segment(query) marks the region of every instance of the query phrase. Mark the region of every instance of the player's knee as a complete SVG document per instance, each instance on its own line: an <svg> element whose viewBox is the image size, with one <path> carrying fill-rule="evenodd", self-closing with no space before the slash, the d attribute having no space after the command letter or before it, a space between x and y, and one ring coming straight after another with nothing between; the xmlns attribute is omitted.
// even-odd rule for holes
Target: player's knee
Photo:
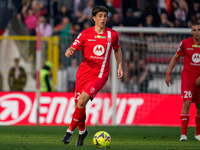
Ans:
<svg viewBox="0 0 200 150"><path fill-rule="evenodd" d="M79 98L77 105L77 107L81 108L85 108L88 101L87 99L83 98Z"/></svg>
<svg viewBox="0 0 200 150"><path fill-rule="evenodd" d="M78 102L77 105L78 108L85 108L86 107L86 103L84 102Z"/></svg>
<svg viewBox="0 0 200 150"><path fill-rule="evenodd" d="M81 93L80 97L78 99L77 107L81 108L85 108L88 101L89 101L90 97L87 93L83 92L84 93Z"/></svg>
<svg viewBox="0 0 200 150"><path fill-rule="evenodd" d="M191 104L191 101L184 101L183 103L183 107L186 107L184 108L189 109Z"/></svg>
<svg viewBox="0 0 200 150"><path fill-rule="evenodd" d="M183 105L182 113L189 113L190 105L191 105L191 101L185 101L184 100Z"/></svg>

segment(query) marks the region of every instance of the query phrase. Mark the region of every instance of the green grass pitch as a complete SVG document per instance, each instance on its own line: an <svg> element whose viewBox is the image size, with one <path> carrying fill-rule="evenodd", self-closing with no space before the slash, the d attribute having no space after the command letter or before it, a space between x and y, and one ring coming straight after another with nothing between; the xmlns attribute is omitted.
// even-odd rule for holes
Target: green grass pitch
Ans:
<svg viewBox="0 0 200 150"><path fill-rule="evenodd" d="M188 127L188 141L182 142L178 141L180 136L180 127L164 127L130 126L91 126L87 127L89 134L86 138L84 142L84 146L80 147L76 147L75 145L78 135L78 130L76 129L72 137L71 141L67 146L60 142L67 128L68 127L62 126L0 126L0 150L97 150L101 149L106 150L109 148L96 148L93 144L92 140L95 133L102 130L107 131L111 136L111 142L109 150L200 150L200 142L194 140L195 127Z"/></svg>

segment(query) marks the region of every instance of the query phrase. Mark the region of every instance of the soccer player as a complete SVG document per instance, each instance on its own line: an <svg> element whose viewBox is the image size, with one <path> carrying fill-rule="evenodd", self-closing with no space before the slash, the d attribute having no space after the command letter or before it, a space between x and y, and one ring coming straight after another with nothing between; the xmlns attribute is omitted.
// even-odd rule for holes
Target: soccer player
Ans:
<svg viewBox="0 0 200 150"><path fill-rule="evenodd" d="M165 81L168 87L170 82L171 84L171 77L170 75L177 62L179 58L184 56L184 66L181 75L181 93L183 100L183 105L181 115L181 129L182 135L181 133L180 141L187 141L187 129L189 121L189 111L191 103L194 102L196 107L197 113L195 118L196 126L195 140L200 141L200 24L198 23L194 23L191 28L191 33L193 37L183 39L177 51L171 60L167 71Z"/></svg>
<svg viewBox="0 0 200 150"><path fill-rule="evenodd" d="M81 32L72 44L66 51L65 55L68 57L72 56L77 50L82 50L83 60L78 69L76 77L75 98L75 110L73 114L71 123L65 135L62 139L63 144L68 144L75 129L78 125L79 131L79 136L75 146L82 146L85 138L89 133L85 127L86 111L86 105L88 101L93 99L100 89L101 90L106 83L108 78L110 67L110 57L113 47L115 56L118 66L118 77L119 79L123 77L122 58L122 54L121 49L119 43L119 38L117 32L105 26L106 22L108 18L108 11L106 7L102 6L95 6L92 12L92 19L95 24L94 26L84 30Z"/></svg>

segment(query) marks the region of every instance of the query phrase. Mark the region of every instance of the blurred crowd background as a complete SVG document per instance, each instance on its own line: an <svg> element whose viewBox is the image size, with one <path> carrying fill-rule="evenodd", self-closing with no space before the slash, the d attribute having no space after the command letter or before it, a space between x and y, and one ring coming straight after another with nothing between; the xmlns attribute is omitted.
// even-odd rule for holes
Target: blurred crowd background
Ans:
<svg viewBox="0 0 200 150"><path fill-rule="evenodd" d="M16 14L18 19L22 20L24 24L27 28L30 35L34 35L37 24L44 22L52 27L46 27L54 30L49 32L50 29L44 33L44 36L49 36L58 32L61 31L60 35L67 34L73 34L89 27L93 25L91 21L92 14L92 10L95 5L103 5L108 8L109 12L107 26L111 28L114 26L154 27L191 27L192 22L196 20L200 21L200 0L12 0L15 8ZM67 26L64 30L62 26L63 25Z"/></svg>
<svg viewBox="0 0 200 150"><path fill-rule="evenodd" d="M23 34L31 35L35 35L38 27L42 33L42 36L47 37L54 35L58 35L60 38L60 66L67 66L72 64L70 59L67 63L64 53L67 47L69 47L72 42L77 35L83 30L92 26L93 22L91 21L92 15L92 10L95 5L102 5L108 8L109 12L108 17L107 26L111 28L114 26L145 27L153 27L186 28L190 28L193 22L196 21L200 22L200 0L11 0L14 8L17 19L21 21L26 28L26 32ZM23 32L17 33L19 36ZM4 1L8 3L10 1Z"/></svg>

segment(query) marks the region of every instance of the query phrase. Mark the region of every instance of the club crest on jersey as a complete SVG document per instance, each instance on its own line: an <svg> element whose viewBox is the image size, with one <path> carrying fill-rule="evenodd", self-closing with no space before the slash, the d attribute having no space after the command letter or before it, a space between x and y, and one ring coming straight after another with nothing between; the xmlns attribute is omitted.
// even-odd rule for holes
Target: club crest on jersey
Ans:
<svg viewBox="0 0 200 150"><path fill-rule="evenodd" d="M199 63L200 61L200 54L196 53L192 55L192 61L195 63Z"/></svg>
<svg viewBox="0 0 200 150"><path fill-rule="evenodd" d="M94 37L97 38L101 38L105 39L106 37L107 36L102 36L98 35Z"/></svg>
<svg viewBox="0 0 200 150"><path fill-rule="evenodd" d="M93 53L98 56L102 56L100 55L104 54L105 50L103 46L101 45L96 45L93 49Z"/></svg>

